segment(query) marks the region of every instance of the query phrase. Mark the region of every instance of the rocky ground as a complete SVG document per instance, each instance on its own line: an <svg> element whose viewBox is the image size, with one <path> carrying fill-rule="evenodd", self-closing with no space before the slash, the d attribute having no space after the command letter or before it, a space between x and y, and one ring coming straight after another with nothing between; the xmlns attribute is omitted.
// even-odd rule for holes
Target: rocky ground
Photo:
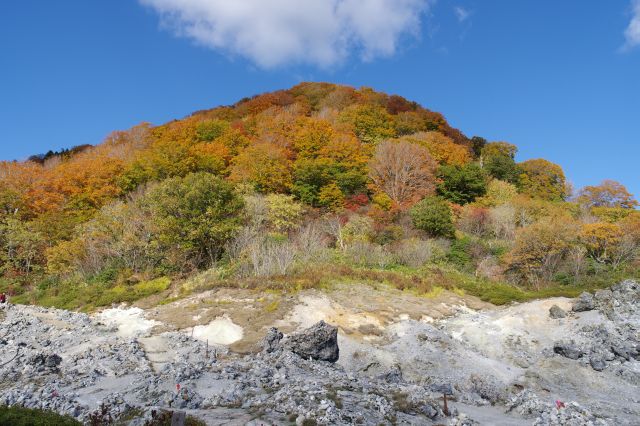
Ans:
<svg viewBox="0 0 640 426"><path fill-rule="evenodd" d="M640 284L629 281L575 300L557 298L496 308L471 299L446 293L434 300L395 291L352 285L326 292L310 291L291 296L257 295L241 291L219 290L150 309L119 307L91 315L27 306L9 306L0 313L0 404L51 409L89 422L89 416L120 419L123 424L142 425L154 409L181 410L210 424L296 424L555 425L640 425Z"/></svg>

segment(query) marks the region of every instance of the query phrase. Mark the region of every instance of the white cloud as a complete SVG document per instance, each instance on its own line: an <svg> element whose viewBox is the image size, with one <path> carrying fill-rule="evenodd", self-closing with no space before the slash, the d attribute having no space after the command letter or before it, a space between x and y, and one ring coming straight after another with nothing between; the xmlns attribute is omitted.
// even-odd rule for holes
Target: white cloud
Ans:
<svg viewBox="0 0 640 426"><path fill-rule="evenodd" d="M143 4L151 7L159 13L163 25L169 27L178 35L190 38L210 48L244 57L265 68L269 68L291 63L303 63L327 67L339 63L355 52L365 61L393 55L404 36L416 37L420 34L421 18L435 0L138 0Z"/></svg>
<svg viewBox="0 0 640 426"><path fill-rule="evenodd" d="M632 19L630 23L625 32L626 43L625 44L625 49L629 49L640 45L640 0L632 0Z"/></svg>
<svg viewBox="0 0 640 426"><path fill-rule="evenodd" d="M459 22L463 22L467 20L470 16L471 12L464 8L460 6L455 6L454 9L455 14Z"/></svg>

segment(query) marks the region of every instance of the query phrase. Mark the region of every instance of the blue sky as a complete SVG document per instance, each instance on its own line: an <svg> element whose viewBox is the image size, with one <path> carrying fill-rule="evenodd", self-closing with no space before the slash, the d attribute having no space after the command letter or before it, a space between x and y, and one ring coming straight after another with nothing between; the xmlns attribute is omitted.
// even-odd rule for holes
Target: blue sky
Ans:
<svg viewBox="0 0 640 426"><path fill-rule="evenodd" d="M569 179L578 187L610 178L621 181L640 196L638 165L640 157L640 0L587 1L439 0L309 0L307 4L292 0L124 0L116 1L74 0L54 1L16 0L0 2L0 159L23 159L29 155L86 143L97 144L112 130L128 128L144 120L158 124L203 108L232 103L243 97L290 86L302 81L331 81L399 94L445 114L450 123L470 136L479 135L491 140L506 140L519 146L519 160L542 157L563 165Z"/></svg>

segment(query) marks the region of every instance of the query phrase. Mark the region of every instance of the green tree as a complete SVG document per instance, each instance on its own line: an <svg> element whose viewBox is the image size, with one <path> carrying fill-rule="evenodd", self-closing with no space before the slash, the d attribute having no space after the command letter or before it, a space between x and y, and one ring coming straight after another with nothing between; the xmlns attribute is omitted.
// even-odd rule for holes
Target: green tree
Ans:
<svg viewBox="0 0 640 426"><path fill-rule="evenodd" d="M494 178L516 184L519 177L518 168L515 162L515 157L517 150L517 146L504 142L492 142L485 145L481 150L481 154L480 159L481 165L486 172Z"/></svg>
<svg viewBox="0 0 640 426"><path fill-rule="evenodd" d="M438 194L450 201L462 205L474 201L477 197L481 197L486 193L487 185L487 177L485 173L477 164L470 163L463 166L441 166L438 173L440 181L437 188Z"/></svg>
<svg viewBox="0 0 640 426"><path fill-rule="evenodd" d="M218 259L222 253L224 245L228 242L240 225L244 203L230 184L211 174L200 172L166 180L149 190L143 200L143 205L150 211L151 217L157 229L157 240L160 245L170 251L176 253L178 260L188 259L197 267L204 266Z"/></svg>
<svg viewBox="0 0 640 426"><path fill-rule="evenodd" d="M221 120L209 120L199 123L196 127L196 136L199 141L212 141L218 138L224 134L229 128L229 123Z"/></svg>
<svg viewBox="0 0 640 426"><path fill-rule="evenodd" d="M40 233L35 230L32 223L24 222L14 218L8 218L4 223L0 225L0 242L2 251L0 253L0 271L5 273L10 271L22 274L27 274L41 268L41 259L44 248L44 242Z"/></svg>
<svg viewBox="0 0 640 426"><path fill-rule="evenodd" d="M478 136L474 136L470 139L471 145L471 149L473 154L475 158L479 158L480 157L482 153L482 149L486 146L487 142L488 141L484 138Z"/></svg>
<svg viewBox="0 0 640 426"><path fill-rule="evenodd" d="M451 209L449 205L444 199L434 196L425 198L410 209L410 215L414 226L430 235L432 237L438 237L453 238L455 233Z"/></svg>

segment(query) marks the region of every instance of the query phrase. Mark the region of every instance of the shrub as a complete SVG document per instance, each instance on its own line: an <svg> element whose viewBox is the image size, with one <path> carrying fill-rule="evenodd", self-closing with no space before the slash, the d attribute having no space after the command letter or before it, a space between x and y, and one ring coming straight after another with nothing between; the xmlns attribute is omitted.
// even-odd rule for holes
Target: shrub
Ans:
<svg viewBox="0 0 640 426"><path fill-rule="evenodd" d="M359 241L364 242L369 242L373 234L373 220L369 217L357 215L352 215L344 226L341 231L341 240L348 244Z"/></svg>
<svg viewBox="0 0 640 426"><path fill-rule="evenodd" d="M391 225L375 224L378 226L374 226L374 232L372 236L372 241L380 245L384 245L388 244L393 243L399 240L403 237L404 232L401 226L397 225Z"/></svg>
<svg viewBox="0 0 640 426"><path fill-rule="evenodd" d="M266 277L276 275L285 275L290 272L296 258L296 250L293 244L283 234L266 234L261 230L247 227L242 229L237 236L228 246L228 253L232 261L236 263L237 269L236 273L240 276L251 276Z"/></svg>
<svg viewBox="0 0 640 426"><path fill-rule="evenodd" d="M569 220L549 220L539 222L518 231L513 249L508 255L506 261L511 271L516 273L518 277L533 284L539 289L543 283L548 283L560 267L562 262L575 242L579 229L576 223Z"/></svg>
<svg viewBox="0 0 640 426"><path fill-rule="evenodd" d="M488 234L491 223L490 216L490 212L487 208L475 205L467 205L463 207L459 220L457 223L459 229L467 233L480 237Z"/></svg>
<svg viewBox="0 0 640 426"><path fill-rule="evenodd" d="M97 299L90 301L96 306L105 306L125 302L131 302L165 291L169 286L171 282L169 278L164 277L149 281L145 281L132 285L119 285L105 290L99 295Z"/></svg>
<svg viewBox="0 0 640 426"><path fill-rule="evenodd" d="M294 237L294 242L299 259L303 264L313 260L318 261L324 260L326 249L328 245L328 240L326 235L321 231L320 226L316 223L310 223L298 230Z"/></svg>
<svg viewBox="0 0 640 426"><path fill-rule="evenodd" d="M453 238L455 231L451 210L447 202L438 197L427 197L415 205L410 211L413 224L416 228L425 232L432 237L436 237Z"/></svg>
<svg viewBox="0 0 640 426"><path fill-rule="evenodd" d="M487 256L481 260L476 268L475 274L476 276L494 281L496 281L502 278L503 269L497 259L493 256Z"/></svg>
<svg viewBox="0 0 640 426"><path fill-rule="evenodd" d="M79 228L77 238L68 242L62 242L48 251L49 269L63 275L68 275L74 270L88 276L98 274L102 270L116 264L136 272L144 272L152 269L160 263L163 254L154 243L154 236L156 232L147 212L139 206L140 196L136 193L127 203L119 201L103 207L93 219Z"/></svg>
<svg viewBox="0 0 640 426"><path fill-rule="evenodd" d="M470 269L472 262L472 257L471 250L472 242L470 238L466 237L454 240L451 244L449 251L447 254L447 260L456 266L462 269Z"/></svg>
<svg viewBox="0 0 640 426"><path fill-rule="evenodd" d="M266 197L267 211L267 215L269 223L276 232L284 232L295 228L299 222L303 211L303 206L294 200L292 196L280 194L271 194Z"/></svg>
<svg viewBox="0 0 640 426"><path fill-rule="evenodd" d="M415 268L420 267L434 258L435 244L432 240L424 240L412 238L404 240L395 246L393 250L395 261L399 264Z"/></svg>
<svg viewBox="0 0 640 426"><path fill-rule="evenodd" d="M513 239L516 228L516 212L512 205L506 204L501 204L489 210L489 225L491 232L496 238L508 240Z"/></svg>
<svg viewBox="0 0 640 426"><path fill-rule="evenodd" d="M248 254L253 276L261 276L284 275L288 274L295 261L296 253L294 246L288 241L279 241L271 237L266 237L257 243L249 247Z"/></svg>
<svg viewBox="0 0 640 426"><path fill-rule="evenodd" d="M477 200L478 203L484 206L492 207L508 203L516 197L517 193L517 189L515 185L494 178L487 186L486 194Z"/></svg>
<svg viewBox="0 0 640 426"><path fill-rule="evenodd" d="M392 263L393 259L390 253L382 246L368 242L368 241L357 240L347 246L346 251L346 255L351 262L359 266L370 267L385 268Z"/></svg>

